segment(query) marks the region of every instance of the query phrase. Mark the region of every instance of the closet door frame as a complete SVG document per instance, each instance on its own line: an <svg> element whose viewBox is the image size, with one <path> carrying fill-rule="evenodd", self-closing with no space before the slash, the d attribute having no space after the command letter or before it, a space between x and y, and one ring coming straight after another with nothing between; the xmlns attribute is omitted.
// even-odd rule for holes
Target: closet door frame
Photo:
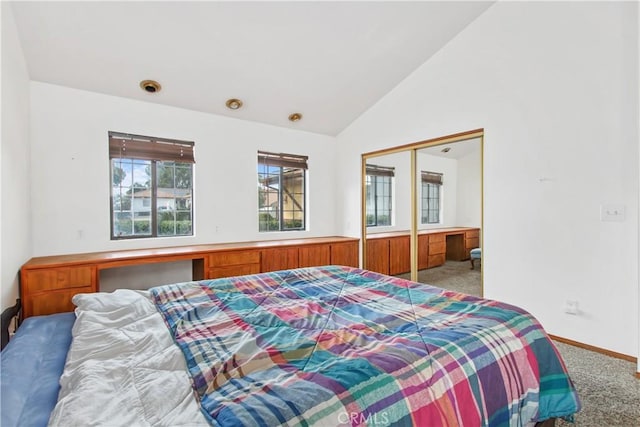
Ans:
<svg viewBox="0 0 640 427"><path fill-rule="evenodd" d="M480 144L480 160L481 222L481 230L484 230L484 217L483 213L484 207L483 165L484 149L484 128L468 131L388 148L361 154L361 240L362 268L367 269L367 236L366 213L366 165L368 161L385 155L409 151L411 155L410 165L411 173L411 210L410 245L411 267L411 280L417 281L418 275L418 210L417 181L416 177L417 169L417 153L419 149L474 139L478 139ZM480 247L483 247L484 231L480 237ZM481 277L484 277L484 267L481 271ZM482 294L483 289L481 284Z"/></svg>

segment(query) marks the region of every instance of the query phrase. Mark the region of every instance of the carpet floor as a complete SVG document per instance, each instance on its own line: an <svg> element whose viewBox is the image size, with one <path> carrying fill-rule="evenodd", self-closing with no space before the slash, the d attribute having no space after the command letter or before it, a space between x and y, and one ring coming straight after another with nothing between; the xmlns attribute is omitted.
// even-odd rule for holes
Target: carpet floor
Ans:
<svg viewBox="0 0 640 427"><path fill-rule="evenodd" d="M433 268L418 271L418 282L423 283L476 296L481 296L481 275L480 268L476 265L475 269L471 270L469 261L446 261L444 265ZM410 279L410 273L398 275L398 276L406 279Z"/></svg>
<svg viewBox="0 0 640 427"><path fill-rule="evenodd" d="M635 363L619 359L563 343L554 341L565 363L582 403L582 409L575 417L574 424L560 419L556 423L556 427L600 427L604 426L619 427L640 427L640 379L635 378L634 374L637 368ZM443 288L477 296L481 296L481 275L479 267L471 271L469 261L463 262L447 261L443 266L419 271L418 281ZM410 273L397 276L410 280Z"/></svg>
<svg viewBox="0 0 640 427"><path fill-rule="evenodd" d="M556 423L556 427L599 427L604 426L627 427L640 427L640 379L635 378L634 373L636 369L636 363L615 358L563 343L554 341L565 362L571 378L578 392L582 405L582 409L575 417L575 424L560 420Z"/></svg>

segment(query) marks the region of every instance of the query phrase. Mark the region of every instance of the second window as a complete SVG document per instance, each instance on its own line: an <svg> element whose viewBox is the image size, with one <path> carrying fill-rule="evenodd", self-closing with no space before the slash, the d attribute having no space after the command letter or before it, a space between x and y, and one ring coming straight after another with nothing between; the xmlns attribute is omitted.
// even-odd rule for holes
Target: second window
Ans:
<svg viewBox="0 0 640 427"><path fill-rule="evenodd" d="M306 230L305 206L306 202L305 192L306 184L307 162L308 156L285 154L278 154L259 151L257 167L258 177L258 220L260 232L279 231Z"/></svg>
<svg viewBox="0 0 640 427"><path fill-rule="evenodd" d="M421 193L422 207L421 224L439 224L440 222L441 203L443 178L443 174L434 172L422 171L421 175L422 189Z"/></svg>

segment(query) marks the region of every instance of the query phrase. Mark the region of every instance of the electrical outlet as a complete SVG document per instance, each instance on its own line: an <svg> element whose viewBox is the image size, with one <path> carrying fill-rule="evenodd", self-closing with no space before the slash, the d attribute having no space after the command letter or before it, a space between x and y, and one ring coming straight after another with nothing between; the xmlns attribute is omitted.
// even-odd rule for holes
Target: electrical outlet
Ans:
<svg viewBox="0 0 640 427"><path fill-rule="evenodd" d="M572 300L567 300L565 304L565 313L573 315L575 315L579 314L579 308L578 301Z"/></svg>

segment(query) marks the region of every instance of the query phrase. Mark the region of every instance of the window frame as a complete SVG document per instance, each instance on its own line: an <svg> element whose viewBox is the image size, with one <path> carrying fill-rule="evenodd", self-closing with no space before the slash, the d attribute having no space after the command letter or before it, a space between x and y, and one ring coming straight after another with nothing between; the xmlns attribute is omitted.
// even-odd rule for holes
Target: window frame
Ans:
<svg viewBox="0 0 640 427"><path fill-rule="evenodd" d="M365 207L365 219L367 219L366 227L376 227L393 226L393 212L395 171L395 167L388 167L371 164L367 164L366 169L366 189L367 193L365 198L366 202ZM378 180L387 180L389 181L381 184L388 187L388 210L384 210L378 206L379 197L385 197L378 195ZM385 216L381 214L386 212L389 219L388 224L380 224L379 217ZM373 223L368 223L369 212L373 212ZM369 200L373 199L373 207L369 210ZM373 190L373 196L369 197L369 190Z"/></svg>
<svg viewBox="0 0 640 427"><path fill-rule="evenodd" d="M421 225L433 225L442 224L442 211L443 175L442 173L426 171L421 171ZM429 220L431 212L436 212L437 216L437 221L431 221ZM435 189L437 192L437 197L432 197L430 189ZM431 208L432 201L437 200L437 208Z"/></svg>
<svg viewBox="0 0 640 427"><path fill-rule="evenodd" d="M110 240L125 240L155 238L189 237L194 236L195 221L194 200L194 183L195 171L194 142L138 135L109 131L109 158L110 200ZM151 197L149 211L150 218L148 234L138 234L116 235L115 216L117 212L115 208L114 177L114 161L126 160L131 162L132 170L134 162L148 162L150 184L147 188ZM175 181L175 172L178 165L189 165L190 185L188 194L191 200L189 207L190 226L188 233L180 234L175 234L178 223L178 211L176 197L173 198L175 206L173 210L174 234L159 234L158 184L158 169L164 163L170 164L173 168L174 184L173 191L178 190ZM134 234L135 232L135 213L131 205L129 209ZM133 181L129 189L133 190L135 183Z"/></svg>
<svg viewBox="0 0 640 427"><path fill-rule="evenodd" d="M307 231L307 208L308 192L307 185L308 163L308 156L282 153L274 153L263 151L258 151L257 164L258 186L258 233L301 231ZM261 198L265 194L268 200L270 194L277 194L277 206L275 220L278 228L271 228L274 224L272 211L262 212L262 209L270 205L262 206ZM299 192L292 193L287 191L282 184L286 181L286 175L292 171L295 178L296 173L301 173L301 181L299 185ZM270 188L268 184L264 184L265 176L277 176L277 193L273 188L265 193L265 188ZM286 221L301 221L301 227L286 227ZM291 205L295 207L297 205L300 209L285 209L285 205L291 197ZM262 219L267 214L270 218L268 222ZM294 217L287 219L286 213ZM270 171L277 168L277 174ZM296 218L296 212L302 218ZM295 196L296 195L303 200L298 200Z"/></svg>

